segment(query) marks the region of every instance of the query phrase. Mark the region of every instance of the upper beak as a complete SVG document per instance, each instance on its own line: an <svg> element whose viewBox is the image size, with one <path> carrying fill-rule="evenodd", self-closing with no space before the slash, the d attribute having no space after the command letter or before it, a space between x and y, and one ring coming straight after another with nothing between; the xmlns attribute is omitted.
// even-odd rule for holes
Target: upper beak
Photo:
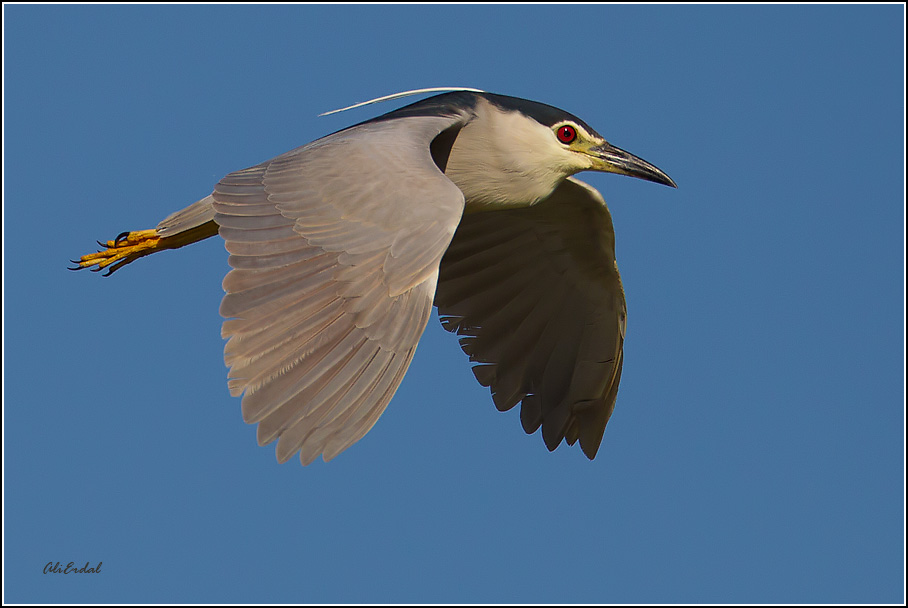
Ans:
<svg viewBox="0 0 908 608"><path fill-rule="evenodd" d="M590 149L589 153L594 158L593 170L615 173L643 179L673 187L677 187L674 181L664 172L648 162L632 154L605 142L601 145Z"/></svg>

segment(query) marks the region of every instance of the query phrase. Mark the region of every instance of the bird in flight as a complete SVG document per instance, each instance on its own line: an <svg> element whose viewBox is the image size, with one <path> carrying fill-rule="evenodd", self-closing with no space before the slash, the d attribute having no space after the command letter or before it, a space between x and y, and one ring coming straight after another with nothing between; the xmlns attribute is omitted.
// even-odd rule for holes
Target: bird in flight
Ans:
<svg viewBox="0 0 908 608"><path fill-rule="evenodd" d="M601 193L572 175L587 170L621 174L675 187L675 183L659 168L611 144L577 116L542 103L470 89L420 89L358 104L441 90L439 94L334 133L255 166L228 174L216 184L211 194L160 222L155 229L127 232L101 245L105 250L82 256L73 268L114 271L143 256L220 235L230 255L221 307L229 390L241 396L243 420L255 425L260 446L277 440L276 456L283 463L297 453L304 466L321 454L327 462L362 438L375 424L403 379L434 305L446 330L457 333L479 383L490 388L495 407L504 412L520 404L520 422L529 435L540 429L547 449L578 442L586 457L594 459L615 404L622 367L626 320L625 298L615 258L614 229Z"/></svg>

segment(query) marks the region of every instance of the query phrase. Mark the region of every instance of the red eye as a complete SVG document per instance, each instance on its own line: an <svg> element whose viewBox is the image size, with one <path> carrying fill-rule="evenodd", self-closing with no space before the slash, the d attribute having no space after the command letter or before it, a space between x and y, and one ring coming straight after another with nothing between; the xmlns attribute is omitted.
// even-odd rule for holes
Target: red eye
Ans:
<svg viewBox="0 0 908 608"><path fill-rule="evenodd" d="M557 137L559 141L565 144L568 144L572 142L576 139L577 135L575 128L569 125L563 125L557 129Z"/></svg>

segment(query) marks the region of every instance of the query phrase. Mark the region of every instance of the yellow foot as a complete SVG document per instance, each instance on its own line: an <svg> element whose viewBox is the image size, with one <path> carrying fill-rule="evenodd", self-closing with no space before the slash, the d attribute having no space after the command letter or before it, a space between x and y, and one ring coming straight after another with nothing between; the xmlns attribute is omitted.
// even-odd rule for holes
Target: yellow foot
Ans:
<svg viewBox="0 0 908 608"><path fill-rule="evenodd" d="M162 244L162 238L158 236L155 229L122 233L113 240L109 240L105 243L97 242L100 246L108 248L106 250L81 256L79 260L71 260L77 266L69 270L79 270L88 268L96 272L109 268L104 276L108 276L123 266L139 258L163 249L172 248Z"/></svg>

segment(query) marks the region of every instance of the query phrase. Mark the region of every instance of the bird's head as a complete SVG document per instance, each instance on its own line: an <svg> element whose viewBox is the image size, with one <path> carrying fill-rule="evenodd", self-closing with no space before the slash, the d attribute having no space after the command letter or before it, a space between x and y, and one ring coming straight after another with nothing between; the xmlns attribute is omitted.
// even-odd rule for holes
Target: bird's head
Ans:
<svg viewBox="0 0 908 608"><path fill-rule="evenodd" d="M625 175L675 187L675 183L667 174L648 162L611 144L582 120L563 110L541 103L489 93L469 97L471 118L456 136L445 172L464 192L468 202L480 206L504 206L532 204L548 196L563 179L578 172L589 170Z"/></svg>

